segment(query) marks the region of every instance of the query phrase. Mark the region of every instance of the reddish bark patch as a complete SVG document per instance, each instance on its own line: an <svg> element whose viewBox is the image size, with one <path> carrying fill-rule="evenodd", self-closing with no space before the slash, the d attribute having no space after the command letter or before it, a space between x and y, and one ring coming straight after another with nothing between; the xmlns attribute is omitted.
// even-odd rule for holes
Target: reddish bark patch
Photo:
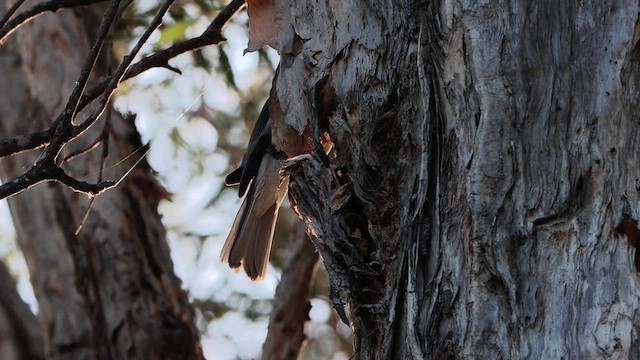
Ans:
<svg viewBox="0 0 640 360"><path fill-rule="evenodd" d="M272 0L247 0L249 23L249 45L246 51L255 51L264 45L268 45L274 48L278 36L277 21L274 11Z"/></svg>
<svg viewBox="0 0 640 360"><path fill-rule="evenodd" d="M65 52L67 53L71 53L71 49L68 42L66 40L58 31L52 30L49 34L50 39L54 46L61 49Z"/></svg>

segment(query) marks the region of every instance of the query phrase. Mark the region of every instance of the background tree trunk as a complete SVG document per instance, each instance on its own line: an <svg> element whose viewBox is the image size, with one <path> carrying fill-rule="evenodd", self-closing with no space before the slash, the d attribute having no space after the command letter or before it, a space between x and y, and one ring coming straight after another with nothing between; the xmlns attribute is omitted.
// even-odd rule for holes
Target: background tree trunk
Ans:
<svg viewBox="0 0 640 360"><path fill-rule="evenodd" d="M174 274L163 227L156 209L159 200L168 195L157 182L146 162L142 161L116 189L96 198L81 231L76 233L90 204L87 197L54 183L40 184L10 199L9 204L17 230L19 244L25 255L39 306L39 317L44 333L46 357L54 359L106 359L125 358L148 359L194 359L202 357L196 330L193 324L193 313L180 281ZM46 128L64 107L92 39L90 34L98 23L87 8L42 16L15 32L0 49L0 89L4 90L0 102L0 136L5 138ZM112 111L107 111L100 123L67 147L65 156L85 148L103 134L108 134L98 148L65 163L65 170L75 177L94 182L100 177L118 179L145 153L131 117L124 118ZM2 160L2 180L6 181L26 170L37 159L38 151ZM109 146L104 175L100 174L105 146ZM6 1L0 4L0 13L4 14ZM105 72L106 54L100 70Z"/></svg>
<svg viewBox="0 0 640 360"><path fill-rule="evenodd" d="M27 304L22 301L16 289L15 283L3 263L0 261L0 353L4 360L27 360L44 359L44 351L41 327L36 318L29 308Z"/></svg>
<svg viewBox="0 0 640 360"><path fill-rule="evenodd" d="M289 238L289 243L287 247L287 256L282 275L274 296L274 308L270 317L267 337L263 346L262 360L294 360L299 359L301 350L306 340L305 325L309 318L309 311L311 307L310 298L310 289L314 284L317 270L318 256L313 245L306 234L302 223L297 221L293 225Z"/></svg>
<svg viewBox="0 0 640 360"><path fill-rule="evenodd" d="M334 296L354 325L356 359L461 358L517 359L640 358L640 278L634 263L634 243L615 230L627 214L627 225L640 218L639 189L640 51L637 1L597 1L565 2L524 0L503 2L451 1L279 1L273 3L281 20L278 41L283 62L273 92L272 115L280 148L292 156L313 150L313 154L290 161L291 194L330 275ZM320 136L333 142L334 150L327 158L317 142Z"/></svg>

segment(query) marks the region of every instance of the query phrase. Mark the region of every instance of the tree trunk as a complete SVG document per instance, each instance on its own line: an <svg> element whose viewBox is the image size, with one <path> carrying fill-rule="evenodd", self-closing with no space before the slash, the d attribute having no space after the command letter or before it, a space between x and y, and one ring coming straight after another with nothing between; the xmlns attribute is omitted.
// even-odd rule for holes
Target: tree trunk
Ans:
<svg viewBox="0 0 640 360"><path fill-rule="evenodd" d="M312 153L289 161L291 200L307 223L308 229L330 275L334 299L352 323L355 333L355 359L464 358L515 359L551 359L640 358L640 277L634 264L636 221L639 217L640 34L638 1L512 1L508 2L446 1L280 1L274 2L282 62L273 92L272 119L277 143L290 156ZM326 156L319 140L334 149Z"/></svg>
<svg viewBox="0 0 640 360"><path fill-rule="evenodd" d="M25 255L39 306L39 318L44 330L46 357L53 359L196 359L202 357L196 330L193 324L193 313L179 279L174 275L164 230L156 209L159 200L168 195L157 182L146 162L142 160L117 188L96 198L92 205L85 195L73 192L60 184L48 183L36 186L10 199L9 204L17 230L19 244ZM89 34L98 23L86 9L42 16L21 28L0 48L0 88L5 90L0 98L0 136L5 137L28 133L48 127L64 107L92 39ZM134 166L144 151L131 117L125 118L109 109L98 124L80 138L67 146L65 156L88 147L103 134L108 134L97 148L63 164L65 170L73 176L94 183L99 177L117 179ZM2 180L7 181L25 171L38 158L38 150L30 153L5 159L2 163ZM100 172L106 145L108 150L104 173ZM88 216L82 228L76 233L88 209ZM6 10L4 1L0 13Z"/></svg>
<svg viewBox="0 0 640 360"><path fill-rule="evenodd" d="M36 318L27 305L21 299L15 287L15 283L3 263L0 262L0 353L4 360L29 360L44 359L44 351L41 328Z"/></svg>
<svg viewBox="0 0 640 360"><path fill-rule="evenodd" d="M310 289L315 281L318 259L316 251L305 232L301 222L295 222L289 237L289 244L287 248L287 257L281 278L274 296L274 308L270 317L267 337L263 346L262 360L294 360L299 359L301 350L306 340L304 328L309 316L309 311L311 307L310 298Z"/></svg>

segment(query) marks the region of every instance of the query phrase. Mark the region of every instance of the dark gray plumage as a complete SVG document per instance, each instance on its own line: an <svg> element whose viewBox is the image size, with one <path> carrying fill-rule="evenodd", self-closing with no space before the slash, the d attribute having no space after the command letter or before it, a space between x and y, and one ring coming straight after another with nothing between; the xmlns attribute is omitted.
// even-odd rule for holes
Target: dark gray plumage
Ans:
<svg viewBox="0 0 640 360"><path fill-rule="evenodd" d="M275 148L271 140L271 125L267 100L260 114L250 139L248 147L239 168L232 172L226 177L225 182L229 185L239 184L239 196L246 195L222 250L221 260L229 263L230 267L235 268L242 266L249 277L254 280L262 278L265 274L268 261L279 208L287 192L288 186L288 178L281 177L280 172L283 166L283 156Z"/></svg>

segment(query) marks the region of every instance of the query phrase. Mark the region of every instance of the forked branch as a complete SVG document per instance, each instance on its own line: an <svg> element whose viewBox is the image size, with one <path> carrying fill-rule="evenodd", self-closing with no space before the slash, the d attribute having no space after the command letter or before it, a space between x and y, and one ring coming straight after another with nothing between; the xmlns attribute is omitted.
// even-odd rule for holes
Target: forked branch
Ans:
<svg viewBox="0 0 640 360"><path fill-rule="evenodd" d="M150 36L162 24L162 18L175 0L165 0L144 33L113 74L103 80L88 91L85 89L90 75L94 69L96 61L108 37L110 29L116 21L121 0L112 0L106 10L89 53L86 58L78 80L62 113L55 119L50 128L41 131L0 140L0 157L8 156L27 150L45 147L37 163L24 173L13 180L0 186L0 199L19 193L38 183L45 181L58 181L79 192L94 196L116 185L121 181L103 181L93 184L78 180L68 175L57 163L58 156L65 145L79 136L96 123L108 105L113 94L121 82L154 67L163 67L175 70L167 63L170 59L183 53L218 43L225 40L221 33L222 26L243 6L245 0L234 0L221 11L206 30L198 37L177 43L170 47L147 57L132 66L132 62ZM17 3L3 19L4 25L0 24L0 42L7 35L26 21L45 11L54 11L61 8L89 4L105 0L57 0L40 4L11 19L12 14L16 12L21 3ZM90 103L99 98L98 106L80 124L75 123L78 114Z"/></svg>

